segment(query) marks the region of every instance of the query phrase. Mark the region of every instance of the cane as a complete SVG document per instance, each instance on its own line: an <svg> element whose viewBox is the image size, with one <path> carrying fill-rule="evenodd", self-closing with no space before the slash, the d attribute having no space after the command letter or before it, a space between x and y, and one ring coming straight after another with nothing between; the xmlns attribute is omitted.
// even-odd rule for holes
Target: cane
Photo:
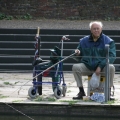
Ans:
<svg viewBox="0 0 120 120"><path fill-rule="evenodd" d="M42 74L46 71L54 67L60 63L66 60L76 54L77 53L74 53L70 55L59 61L46 69L31 79L34 79L38 77L38 76ZM30 81L32 80L30 80L28 81L19 88L18 93L19 94L20 89L21 91L22 86L23 86L29 82Z"/></svg>

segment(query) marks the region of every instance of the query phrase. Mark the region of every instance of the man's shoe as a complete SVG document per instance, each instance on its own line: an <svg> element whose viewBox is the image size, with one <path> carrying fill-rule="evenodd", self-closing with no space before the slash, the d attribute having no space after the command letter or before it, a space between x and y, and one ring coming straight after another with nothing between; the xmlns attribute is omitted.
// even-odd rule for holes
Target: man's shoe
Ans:
<svg viewBox="0 0 120 120"><path fill-rule="evenodd" d="M81 99L83 99L83 96L86 96L85 93L81 92L79 92L77 96L78 97L73 97L74 100Z"/></svg>
<svg viewBox="0 0 120 120"><path fill-rule="evenodd" d="M110 98L110 101L115 100L115 98Z"/></svg>

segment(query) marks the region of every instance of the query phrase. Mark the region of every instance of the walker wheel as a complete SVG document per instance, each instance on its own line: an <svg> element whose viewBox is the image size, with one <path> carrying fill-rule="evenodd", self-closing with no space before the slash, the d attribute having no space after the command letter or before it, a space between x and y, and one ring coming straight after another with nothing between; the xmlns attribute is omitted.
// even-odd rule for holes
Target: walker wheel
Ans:
<svg viewBox="0 0 120 120"><path fill-rule="evenodd" d="M34 87L30 87L28 91L28 95L32 98L35 98L37 96L37 92Z"/></svg>
<svg viewBox="0 0 120 120"><path fill-rule="evenodd" d="M66 85L62 85L62 93L64 97L66 96L67 86Z"/></svg>
<svg viewBox="0 0 120 120"><path fill-rule="evenodd" d="M62 89L60 87L56 87L54 90L54 94L57 99L59 99L61 97L62 93Z"/></svg>

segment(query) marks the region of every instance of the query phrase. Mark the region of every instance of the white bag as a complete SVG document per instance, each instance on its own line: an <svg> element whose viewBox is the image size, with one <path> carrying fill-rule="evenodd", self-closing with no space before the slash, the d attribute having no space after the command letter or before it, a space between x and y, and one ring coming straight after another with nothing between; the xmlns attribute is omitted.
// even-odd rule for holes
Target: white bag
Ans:
<svg viewBox="0 0 120 120"><path fill-rule="evenodd" d="M100 74L98 77L95 72L94 74L93 72L93 74L90 80L90 85L93 89L94 87L94 89L99 87L100 79Z"/></svg>

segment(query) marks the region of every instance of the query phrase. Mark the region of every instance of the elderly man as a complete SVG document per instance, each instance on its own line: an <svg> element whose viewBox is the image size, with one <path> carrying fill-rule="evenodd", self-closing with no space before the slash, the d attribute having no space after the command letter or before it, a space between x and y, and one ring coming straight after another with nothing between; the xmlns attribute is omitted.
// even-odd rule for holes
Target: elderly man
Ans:
<svg viewBox="0 0 120 120"><path fill-rule="evenodd" d="M99 76L101 73L101 75L105 75L105 67L106 63L105 54L105 44L109 44L109 57L110 66L109 64L110 72L110 87L114 86L113 85L113 80L115 71L115 67L111 64L115 61L116 54L116 50L114 40L113 40L109 37L102 33L102 30L103 26L102 22L98 21L93 21L92 23L91 21L89 25L91 33L89 36L86 36L81 39L80 40L79 44L76 50L75 49L76 55L76 57L80 57L80 63L76 64L73 65L72 69L77 85L78 89L79 87L79 92L76 97L73 97L73 99L82 99L85 94L82 82L82 76L89 75L91 75L91 73L97 73L95 74Z"/></svg>

